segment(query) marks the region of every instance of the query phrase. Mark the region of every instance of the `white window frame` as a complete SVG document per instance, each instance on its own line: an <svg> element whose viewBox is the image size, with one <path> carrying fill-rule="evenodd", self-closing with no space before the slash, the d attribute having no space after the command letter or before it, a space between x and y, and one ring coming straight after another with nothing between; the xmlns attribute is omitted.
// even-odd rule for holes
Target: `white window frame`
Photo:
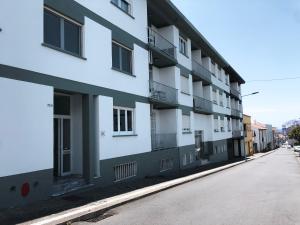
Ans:
<svg viewBox="0 0 300 225"><path fill-rule="evenodd" d="M191 131L191 119L190 115L182 115L182 132L185 133L190 133ZM184 117L188 117L188 127L184 127Z"/></svg>
<svg viewBox="0 0 300 225"><path fill-rule="evenodd" d="M188 57L188 42L185 38L180 35L179 38L179 52L184 55Z"/></svg>
<svg viewBox="0 0 300 225"><path fill-rule="evenodd" d="M186 76L181 75L180 81L181 87L181 92L185 94L188 94L189 96L190 92L190 88L189 77L184 77ZM186 84L183 83L186 82Z"/></svg>
<svg viewBox="0 0 300 225"><path fill-rule="evenodd" d="M112 45L114 44L120 47L120 52L122 47L123 48L127 50L131 53L130 66L130 72L123 70L122 65L122 55L121 53L119 57L120 63L120 68L114 67L113 65L113 61L112 63L112 67L113 69L123 73L132 75L134 74L133 69L134 69L133 66L134 56L134 52L133 52L134 50L129 48L125 46L120 43L113 40L112 41ZM112 55L113 57L113 53L111 53Z"/></svg>
<svg viewBox="0 0 300 225"><path fill-rule="evenodd" d="M113 120L113 132L114 136L125 135L134 135L135 133L135 112L134 108L130 108L114 106L113 109L113 117L114 115L114 109L117 109L118 111L118 131L114 131L114 117ZM120 128L120 110L125 110L125 131L121 131ZM132 113L132 131L128 131L128 124L127 111L131 111Z"/></svg>
<svg viewBox="0 0 300 225"><path fill-rule="evenodd" d="M132 7L132 2L129 0L117 0L117 3L116 3L112 0L111 1L111 3L119 8L119 9L127 14L130 14L128 15L132 16L132 10L133 12ZM125 11L122 7L122 1L127 3L128 5L128 11Z"/></svg>

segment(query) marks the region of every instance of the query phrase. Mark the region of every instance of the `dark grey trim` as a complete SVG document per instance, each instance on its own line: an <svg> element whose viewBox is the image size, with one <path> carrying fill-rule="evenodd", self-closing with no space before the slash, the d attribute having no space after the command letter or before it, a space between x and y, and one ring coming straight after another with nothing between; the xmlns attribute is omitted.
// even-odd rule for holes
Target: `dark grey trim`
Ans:
<svg viewBox="0 0 300 225"><path fill-rule="evenodd" d="M83 118L82 122L83 136L83 177L88 181L86 182L92 183L93 181L94 174L95 170L94 159L96 155L95 143L96 143L95 119L95 115L94 112L95 108L94 101L94 97L89 94L85 94L87 95L83 95L82 103L83 107Z"/></svg>
<svg viewBox="0 0 300 225"><path fill-rule="evenodd" d="M84 17L87 17L92 20L111 30L112 32L112 38L122 44L132 49L134 44L138 45L146 50L148 49L147 44L133 36L126 31L121 29L115 25L80 4L73 0L66 0L62 1L52 0L44 0L44 4L48 7L62 14L67 16L80 23L85 24ZM146 33L146 27L145 30Z"/></svg>
<svg viewBox="0 0 300 225"><path fill-rule="evenodd" d="M188 69L182 65L181 64L177 64L176 67L180 69L180 73L183 77L184 76L188 78L192 71Z"/></svg>
<svg viewBox="0 0 300 225"><path fill-rule="evenodd" d="M128 102L136 102L149 103L149 98L132 94L115 90L88 84L83 83L53 76L32 71L22 69L5 65L0 64L0 77L39 84L50 86L54 87L57 91L62 90L60 91L65 91L84 94L99 95L113 97L115 101L120 102L124 101L124 104L128 104Z"/></svg>
<svg viewBox="0 0 300 225"><path fill-rule="evenodd" d="M181 109L182 110L182 114L185 115L190 115L190 112L193 111L193 107L186 106L182 105L180 105L179 104L178 109Z"/></svg>
<svg viewBox="0 0 300 225"><path fill-rule="evenodd" d="M15 206L28 204L35 201L42 200L49 198L52 192L53 176L53 169L46 169L45 170L37 171L26 173L14 175L10 176L0 177L0 208L6 208ZM30 186L30 191L27 197L21 197L21 188L24 183L28 183Z"/></svg>

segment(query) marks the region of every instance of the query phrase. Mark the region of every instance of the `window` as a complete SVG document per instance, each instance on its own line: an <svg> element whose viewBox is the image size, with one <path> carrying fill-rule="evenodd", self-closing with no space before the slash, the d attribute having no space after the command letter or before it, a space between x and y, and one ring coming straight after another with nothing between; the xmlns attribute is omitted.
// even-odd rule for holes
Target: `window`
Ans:
<svg viewBox="0 0 300 225"><path fill-rule="evenodd" d="M231 122L229 117L227 120L227 124L228 132L231 132Z"/></svg>
<svg viewBox="0 0 300 225"><path fill-rule="evenodd" d="M224 106L223 99L223 92L221 91L219 91L219 98L220 106L224 107L222 106Z"/></svg>
<svg viewBox="0 0 300 225"><path fill-rule="evenodd" d="M221 132L225 132L225 129L224 118L221 118L220 122L221 124Z"/></svg>
<svg viewBox="0 0 300 225"><path fill-rule="evenodd" d="M130 15L132 14L131 5L129 2L130 1L124 0L111 0L111 4L112 3L120 9L126 13Z"/></svg>
<svg viewBox="0 0 300 225"><path fill-rule="evenodd" d="M216 77L215 72L215 65L214 61L211 61L211 71L212 75Z"/></svg>
<svg viewBox="0 0 300 225"><path fill-rule="evenodd" d="M188 56L187 49L187 40L181 36L179 36L179 49L180 53L181 53L186 56Z"/></svg>
<svg viewBox="0 0 300 225"><path fill-rule="evenodd" d="M215 132L219 132L219 125L218 118L215 117L214 120L214 130Z"/></svg>
<svg viewBox="0 0 300 225"><path fill-rule="evenodd" d="M190 126L190 116L186 115L182 115L182 132L185 133L189 133L191 131Z"/></svg>
<svg viewBox="0 0 300 225"><path fill-rule="evenodd" d="M113 68L126 73L132 74L132 50L131 50L120 45L114 42L112 42L112 66Z"/></svg>
<svg viewBox="0 0 300 225"><path fill-rule="evenodd" d="M217 90L213 89L213 103L216 104L217 104Z"/></svg>
<svg viewBox="0 0 300 225"><path fill-rule="evenodd" d="M228 96L226 96L227 106L227 108L230 108L230 97Z"/></svg>
<svg viewBox="0 0 300 225"><path fill-rule="evenodd" d="M114 107L113 110L113 130L115 135L128 135L133 134L133 109L130 109L118 107Z"/></svg>
<svg viewBox="0 0 300 225"><path fill-rule="evenodd" d="M181 92L186 93L184 94L188 94L190 93L189 88L189 78L186 77L181 75Z"/></svg>
<svg viewBox="0 0 300 225"><path fill-rule="evenodd" d="M44 9L44 43L51 46L58 48L73 54L81 56L82 54L82 48L81 44L82 40L82 29L81 25L74 21L61 16L54 12L47 9Z"/></svg>

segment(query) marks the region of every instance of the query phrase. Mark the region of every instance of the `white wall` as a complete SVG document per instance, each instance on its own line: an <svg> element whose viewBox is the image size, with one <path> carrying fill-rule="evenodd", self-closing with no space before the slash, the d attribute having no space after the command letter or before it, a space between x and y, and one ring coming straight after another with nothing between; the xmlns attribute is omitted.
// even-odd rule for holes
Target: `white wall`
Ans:
<svg viewBox="0 0 300 225"><path fill-rule="evenodd" d="M131 76L112 70L112 61L111 46L112 38L110 30L85 17L84 34L84 56L87 60L82 59L42 46L43 40L43 1L23 1L11 0L2 3L0 9L0 18L2 31L0 37L0 50L1 48L0 60L1 64L4 64L64 78L99 86L131 93L143 96L148 96L148 82L149 78L148 59L148 51L134 44L133 63L133 69L135 77ZM95 1L79 1L83 3L94 5L104 14L113 21L118 21L119 24L123 24L125 29L134 33L131 29L135 29L137 34L143 36L142 40L146 40L146 21L142 22L138 29L128 25L128 19L116 15L120 13L125 14L115 7L107 0L106 6L113 7L113 10L106 7L102 8L103 3L100 4ZM144 0L139 1L134 1L139 7L145 4ZM146 18L145 6L142 10L134 12L139 14L143 12ZM133 21L138 21L139 17Z"/></svg>
<svg viewBox="0 0 300 225"><path fill-rule="evenodd" d="M192 112L190 112L191 132L189 133L183 133L182 128L182 110L180 109L175 110L177 111L177 138L178 146L183 146L195 144L194 129L194 113Z"/></svg>
<svg viewBox="0 0 300 225"><path fill-rule="evenodd" d="M121 10L116 7L112 4L111 5L111 0L101 0L101 5L98 1L92 0L88 1L84 0L75 0L79 3L107 20L112 23L143 41L147 42L147 0L141 0L135 1L137 0L130 1L132 8L132 14L133 18L129 16Z"/></svg>
<svg viewBox="0 0 300 225"><path fill-rule="evenodd" d="M202 130L203 132L203 139L205 142L208 141L212 141L213 139L213 116L211 115L207 115L194 113L194 130Z"/></svg>
<svg viewBox="0 0 300 225"><path fill-rule="evenodd" d="M0 101L2 105L0 112L0 156L0 177L18 174L53 168L53 88L45 86L7 79L0 77Z"/></svg>
<svg viewBox="0 0 300 225"><path fill-rule="evenodd" d="M151 151L151 147L150 110L150 105L136 102L136 107L134 112L135 120L135 132L137 136L121 137L113 137L113 99L109 97L99 96L99 126L100 138L99 143L100 158L101 160L124 156L141 153L147 152Z"/></svg>

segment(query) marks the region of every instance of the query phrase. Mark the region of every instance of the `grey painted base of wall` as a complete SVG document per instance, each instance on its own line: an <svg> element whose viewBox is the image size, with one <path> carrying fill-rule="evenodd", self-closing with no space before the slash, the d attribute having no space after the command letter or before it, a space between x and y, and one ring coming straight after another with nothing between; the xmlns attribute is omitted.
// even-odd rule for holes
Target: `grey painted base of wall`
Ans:
<svg viewBox="0 0 300 225"><path fill-rule="evenodd" d="M4 177L0 177L0 208L6 208L20 205L24 205L35 201L42 200L49 198L52 190L53 178L53 169L44 170L33 172ZM28 183L30 185L30 189L29 193L25 198L21 194L21 188L24 183Z"/></svg>
<svg viewBox="0 0 300 225"><path fill-rule="evenodd" d="M181 170L201 166L202 161L196 159L195 145L188 145L159 151L155 151L139 154L132 155L99 161L100 165L100 178L94 178L91 182L97 187L102 187L112 185L123 182L128 182L137 179L142 179L146 177L165 175ZM54 186L53 177L53 169L33 172L0 178L0 208L5 208L27 204L32 202L49 198L52 194L52 190ZM209 164L228 160L230 152L234 150L228 149L232 144L232 139L224 140L203 143L205 151L208 155L207 159ZM137 165L137 172L136 176L122 181L115 182L115 177L114 166L135 161ZM22 184L27 182L30 184L30 194L26 197L21 197L21 188ZM172 169L161 171L161 160L172 160ZM226 150L226 151L215 154L214 149L220 146L226 146ZM186 155L186 163L183 162L184 155ZM190 154L192 159L190 161Z"/></svg>

